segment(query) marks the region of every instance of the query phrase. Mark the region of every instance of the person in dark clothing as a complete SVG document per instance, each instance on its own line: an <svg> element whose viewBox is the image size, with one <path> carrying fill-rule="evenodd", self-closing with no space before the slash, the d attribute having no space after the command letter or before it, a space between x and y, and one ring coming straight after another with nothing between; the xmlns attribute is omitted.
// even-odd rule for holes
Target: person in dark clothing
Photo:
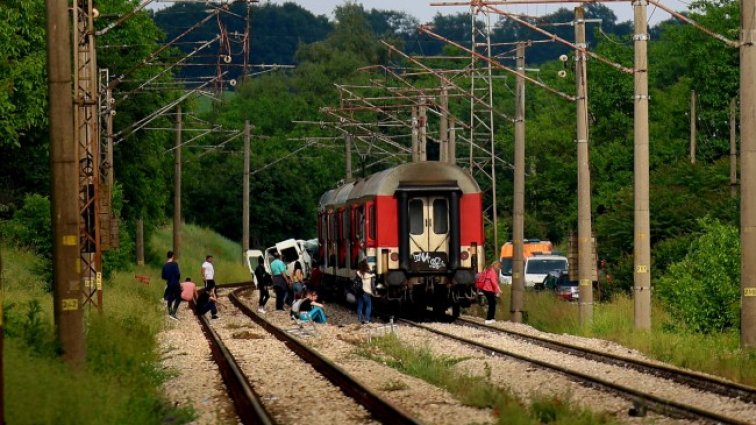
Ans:
<svg viewBox="0 0 756 425"><path fill-rule="evenodd" d="M258 264L254 271L257 282L259 294L259 305L258 312L263 314L266 312L265 305L270 297L269 291L269 287L272 283L271 277L264 268L264 259L261 255L258 259Z"/></svg>
<svg viewBox="0 0 756 425"><path fill-rule="evenodd" d="M299 320L309 320L316 323L327 323L327 317L324 310L324 305L318 302L318 296L317 291L311 290L307 292L307 297L303 299L299 306L298 310Z"/></svg>
<svg viewBox="0 0 756 425"><path fill-rule="evenodd" d="M211 312L211 319L218 319L216 303L217 299L214 295L212 289L203 289L205 288L195 291L195 311L197 315L201 316L205 314L209 311Z"/></svg>
<svg viewBox="0 0 756 425"><path fill-rule="evenodd" d="M164 299L167 303L168 314L171 319L175 320L179 320L176 315L181 299L180 271L178 263L175 260L173 251L167 251L167 260L163 266L161 276L166 282L166 288L164 294Z"/></svg>

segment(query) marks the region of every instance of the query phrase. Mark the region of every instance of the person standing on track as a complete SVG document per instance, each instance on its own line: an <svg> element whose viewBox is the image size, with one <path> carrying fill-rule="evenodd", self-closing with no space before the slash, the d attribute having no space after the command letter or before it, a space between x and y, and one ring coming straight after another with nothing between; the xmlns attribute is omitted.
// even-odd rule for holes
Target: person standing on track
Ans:
<svg viewBox="0 0 756 425"><path fill-rule="evenodd" d="M374 294L373 284L375 276L370 270L370 268L366 258L359 263L357 274L357 278L362 282L361 290L355 295L357 299L357 310L358 320L363 324L368 324L371 322L372 304L372 298Z"/></svg>
<svg viewBox="0 0 756 425"><path fill-rule="evenodd" d="M177 310L182 298L181 296L180 272L178 263L175 260L173 251L167 251L167 260L163 266L161 276L166 282L166 288L164 294L164 299L167 303L168 314L170 319L179 320L176 315Z"/></svg>
<svg viewBox="0 0 756 425"><path fill-rule="evenodd" d="M288 290L288 282L289 278L286 272L286 265L280 258L280 254L277 252L273 253L274 259L270 264L273 286L276 296L276 311L283 311L285 298Z"/></svg>
<svg viewBox="0 0 756 425"><path fill-rule="evenodd" d="M213 258L211 255L207 255L205 261L201 267L201 272L205 285L205 290L209 291L214 295L216 295L216 284L214 278L214 273Z"/></svg>
<svg viewBox="0 0 756 425"><path fill-rule="evenodd" d="M267 272L264 267L264 259L261 255L258 258L258 264L254 271L257 282L259 294L259 305L258 312L265 314L265 305L270 297L268 288L271 283L271 276Z"/></svg>
<svg viewBox="0 0 756 425"><path fill-rule="evenodd" d="M483 272L478 277L476 280L476 288L483 292L486 298L488 306L487 316L485 322L487 324L491 324L495 322L496 298L500 296L501 290L498 282L499 270L502 267L500 261L496 260Z"/></svg>

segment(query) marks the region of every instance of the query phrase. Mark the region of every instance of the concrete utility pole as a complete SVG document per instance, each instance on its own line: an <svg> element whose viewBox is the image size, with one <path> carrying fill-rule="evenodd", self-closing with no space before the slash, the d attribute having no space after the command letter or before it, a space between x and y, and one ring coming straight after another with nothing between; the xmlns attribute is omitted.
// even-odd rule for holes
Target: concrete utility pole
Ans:
<svg viewBox="0 0 756 425"><path fill-rule="evenodd" d="M593 311L592 271L593 269L591 211L591 192L589 146L587 83L587 71L586 54L576 49L575 54L577 97L576 103L577 117L577 157L578 179L578 239L579 319L581 326L586 327L592 325ZM585 10L581 7L575 7L575 27L576 47L586 49L585 20Z"/></svg>
<svg viewBox="0 0 756 425"><path fill-rule="evenodd" d="M428 160L427 159L427 100L424 96L420 98L420 103L418 116L419 132L419 161L423 162Z"/></svg>
<svg viewBox="0 0 756 425"><path fill-rule="evenodd" d="M249 239L250 201L249 197L250 185L250 134L251 132L249 120L245 120L244 129L244 145L243 176L243 204L242 219L243 223L242 258L244 258L249 248Z"/></svg>
<svg viewBox="0 0 756 425"><path fill-rule="evenodd" d="M143 221L141 218L136 221L136 261L137 265L144 265L144 234Z"/></svg>
<svg viewBox="0 0 756 425"><path fill-rule="evenodd" d="M181 193L182 167L181 163L182 125L182 111L180 106L177 107L176 130L176 136L174 158L174 204L173 227L173 246L174 258L178 259L180 255L181 235Z"/></svg>
<svg viewBox="0 0 756 425"><path fill-rule="evenodd" d="M456 164L456 118L453 116L451 116L449 122L449 127L448 158L448 162L451 164Z"/></svg>
<svg viewBox="0 0 756 425"><path fill-rule="evenodd" d="M419 152L419 132L418 111L417 107L413 106L411 111L412 115L412 133L411 137L412 145L412 162L418 162L420 157Z"/></svg>
<svg viewBox="0 0 756 425"><path fill-rule="evenodd" d="M83 286L77 266L79 262L78 153L77 142L74 137L73 118L71 52L68 3L55 0L46 0L47 36L47 59L50 132L51 184L52 188L51 201L53 257L54 314L57 334L61 347L64 361L71 366L80 367L84 365L85 353L83 326L82 295Z"/></svg>
<svg viewBox="0 0 756 425"><path fill-rule="evenodd" d="M737 195L737 115L736 117L737 111L736 97L730 100L730 113L729 117L730 137L730 179L731 197L735 198Z"/></svg>
<svg viewBox="0 0 756 425"><path fill-rule="evenodd" d="M514 172L513 229L512 285L511 290L510 321L518 323L522 322L522 312L524 305L524 209L525 187L525 80L519 74L516 78L515 104L516 108L515 117ZM525 42L518 42L516 48L516 70L521 73L525 72Z"/></svg>
<svg viewBox="0 0 756 425"><path fill-rule="evenodd" d="M756 0L741 0L740 81L741 165L741 287L742 291L741 306L741 347L746 348L756 347L756 119L756 98L756 45Z"/></svg>
<svg viewBox="0 0 756 425"><path fill-rule="evenodd" d="M448 92L446 86L442 84L439 103L440 103L440 110L439 138L440 142L439 157L439 162L448 162L449 154L449 135L448 126L449 122L448 101Z"/></svg>
<svg viewBox="0 0 756 425"><path fill-rule="evenodd" d="M352 135L348 133L345 136L345 166L346 164L345 177L346 181L349 182L353 180L352 159Z"/></svg>
<svg viewBox="0 0 756 425"><path fill-rule="evenodd" d="M695 90L691 90L690 111L690 158L691 164L696 164L696 147L697 129L696 106L696 94Z"/></svg>
<svg viewBox="0 0 756 425"><path fill-rule="evenodd" d="M635 70L634 81L635 90L634 107L634 184L635 188L634 199L635 208L634 215L634 322L636 329L651 329L651 301L650 238L649 183L649 174L648 79L647 45L649 38L647 23L647 0L633 0L635 33L634 38L634 66Z"/></svg>

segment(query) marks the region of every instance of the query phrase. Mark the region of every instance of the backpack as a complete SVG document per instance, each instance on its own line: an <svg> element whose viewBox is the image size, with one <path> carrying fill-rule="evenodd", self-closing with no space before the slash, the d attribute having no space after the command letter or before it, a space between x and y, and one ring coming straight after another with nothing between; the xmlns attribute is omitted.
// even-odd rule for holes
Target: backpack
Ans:
<svg viewBox="0 0 756 425"><path fill-rule="evenodd" d="M352 291L353 291L355 295L362 295L364 291L363 290L363 283L362 278L357 274L352 283Z"/></svg>

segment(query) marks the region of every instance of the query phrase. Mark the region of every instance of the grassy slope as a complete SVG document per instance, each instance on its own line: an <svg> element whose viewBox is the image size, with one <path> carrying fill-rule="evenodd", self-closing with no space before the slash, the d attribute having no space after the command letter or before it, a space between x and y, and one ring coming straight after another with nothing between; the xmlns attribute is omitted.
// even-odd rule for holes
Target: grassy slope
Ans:
<svg viewBox="0 0 756 425"><path fill-rule="evenodd" d="M4 356L6 419L9 424L93 424L116 423L140 424L183 423L191 419L191 412L172 409L162 398L159 384L167 377L160 367L155 337L165 323L162 295L164 286L157 266L149 265L115 274L104 286L103 315L91 311L87 313L87 365L84 371L72 372L55 357L52 298L34 274L36 259L34 255L24 251L3 247L3 294L6 320L5 327L6 334ZM189 225L184 227L183 240L185 245L183 262L188 264L185 274L194 269L195 277L206 252L215 256L218 283L249 281L249 274L241 263L239 245L222 238L208 230ZM171 242L170 228L159 230L151 243L156 250L165 252ZM148 286L134 281L134 274L151 275L151 282Z"/></svg>

